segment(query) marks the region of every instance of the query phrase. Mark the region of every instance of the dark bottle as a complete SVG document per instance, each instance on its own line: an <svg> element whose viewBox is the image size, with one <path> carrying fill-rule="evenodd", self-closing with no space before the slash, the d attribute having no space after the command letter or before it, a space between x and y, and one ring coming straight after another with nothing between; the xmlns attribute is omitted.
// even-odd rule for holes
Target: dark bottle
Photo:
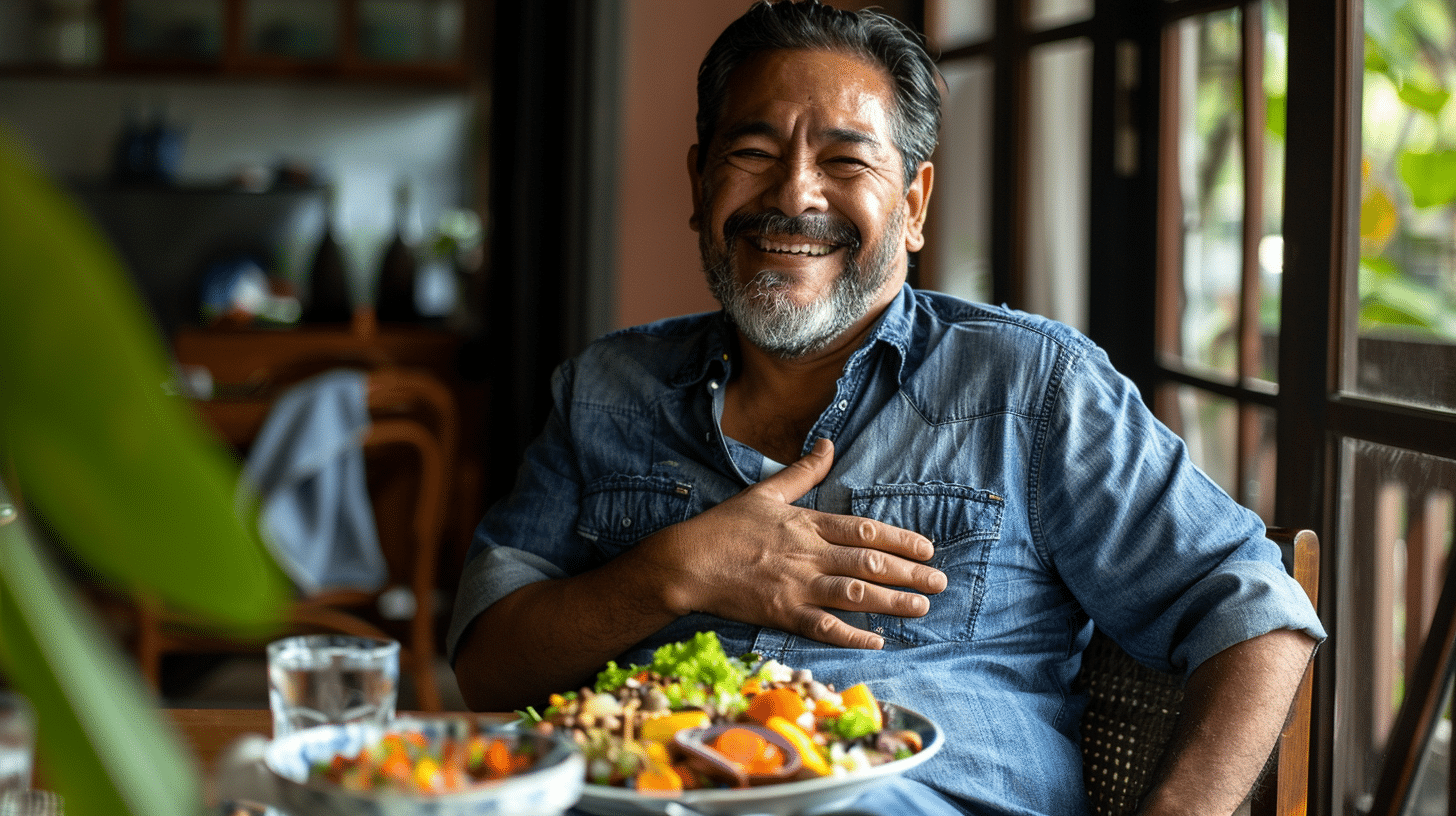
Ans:
<svg viewBox="0 0 1456 816"><path fill-rule="evenodd" d="M353 306L341 250L333 235L334 190L331 186L325 193L325 209L323 233L312 263L310 273L307 305L303 313L303 321L313 323L348 323L352 318Z"/></svg>
<svg viewBox="0 0 1456 816"><path fill-rule="evenodd" d="M405 240L405 227L411 198L408 185L402 184L396 190L394 233L382 256L376 300L376 315L379 321L401 322L418 321L422 316L417 306L416 297L417 264L412 247Z"/></svg>

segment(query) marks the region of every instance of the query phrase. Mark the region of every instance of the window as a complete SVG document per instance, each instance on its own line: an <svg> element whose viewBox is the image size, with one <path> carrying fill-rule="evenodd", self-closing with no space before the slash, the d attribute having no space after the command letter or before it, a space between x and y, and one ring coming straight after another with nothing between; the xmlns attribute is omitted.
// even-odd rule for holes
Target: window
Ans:
<svg viewBox="0 0 1456 816"><path fill-rule="evenodd" d="M927 31L941 53L948 91L933 222L920 285L1045 313L1083 327L1139 386L1160 417L1183 436L1202 468L1271 524L1312 527L1322 536L1322 615L1333 636L1317 659L1310 812L1347 814L1448 811L1456 788L1450 741L1451 652L1456 644L1456 581L1446 580L1456 509L1456 103L1456 0L1137 0L1116 4L1045 0L966 3L926 2Z"/></svg>

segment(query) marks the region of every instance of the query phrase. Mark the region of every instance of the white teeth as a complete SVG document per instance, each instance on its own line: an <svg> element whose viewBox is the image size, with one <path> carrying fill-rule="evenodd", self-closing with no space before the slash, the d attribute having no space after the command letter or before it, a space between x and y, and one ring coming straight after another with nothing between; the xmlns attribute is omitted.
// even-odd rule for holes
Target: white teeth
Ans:
<svg viewBox="0 0 1456 816"><path fill-rule="evenodd" d="M777 243L759 239L756 243L760 250L786 254L793 254L813 256L821 256L826 255L834 251L835 247L830 245L801 243L797 244L789 244Z"/></svg>

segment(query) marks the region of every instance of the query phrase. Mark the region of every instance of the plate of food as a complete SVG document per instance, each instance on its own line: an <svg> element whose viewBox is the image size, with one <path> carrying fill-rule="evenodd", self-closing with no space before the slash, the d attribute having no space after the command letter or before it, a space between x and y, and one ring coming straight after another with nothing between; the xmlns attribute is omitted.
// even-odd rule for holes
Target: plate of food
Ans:
<svg viewBox="0 0 1456 816"><path fill-rule="evenodd" d="M659 648L650 666L606 667L593 687L552 696L548 709L522 711L526 724L548 735L568 734L585 757L584 785L577 809L600 816L631 816L659 814L708 814L715 816L808 814L845 806L866 790L925 763L941 749L943 737L937 726L924 716L896 704L878 700L864 683L840 690L815 680L809 672L750 657L727 657L714 633Z"/></svg>
<svg viewBox="0 0 1456 816"><path fill-rule="evenodd" d="M223 800L263 805L289 813L330 814L337 816L529 816L563 813L577 801L584 781L582 756L568 740L484 718L465 715L423 715L397 718L387 725L359 723L315 726L269 742L258 735L235 743L219 765L218 793Z"/></svg>

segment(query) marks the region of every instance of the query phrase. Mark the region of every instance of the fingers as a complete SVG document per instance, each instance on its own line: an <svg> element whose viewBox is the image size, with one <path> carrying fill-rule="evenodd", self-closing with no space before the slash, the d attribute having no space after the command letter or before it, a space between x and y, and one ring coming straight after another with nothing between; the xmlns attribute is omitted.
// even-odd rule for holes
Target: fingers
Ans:
<svg viewBox="0 0 1456 816"><path fill-rule="evenodd" d="M875 650L882 649L884 645L884 638L877 634L856 628L822 609L815 607L803 607L796 626L788 630L817 641L831 645L852 648Z"/></svg>
<svg viewBox="0 0 1456 816"><path fill-rule="evenodd" d="M871 519L846 515L821 514L817 519L819 533L826 541L850 547L870 548L919 561L928 560L934 553L934 546L928 538L916 532Z"/></svg>
<svg viewBox="0 0 1456 816"><path fill-rule="evenodd" d="M827 476L833 463L833 443L826 438L820 438L815 443L810 452L779 472L761 481L756 488L789 504L803 497Z"/></svg>

